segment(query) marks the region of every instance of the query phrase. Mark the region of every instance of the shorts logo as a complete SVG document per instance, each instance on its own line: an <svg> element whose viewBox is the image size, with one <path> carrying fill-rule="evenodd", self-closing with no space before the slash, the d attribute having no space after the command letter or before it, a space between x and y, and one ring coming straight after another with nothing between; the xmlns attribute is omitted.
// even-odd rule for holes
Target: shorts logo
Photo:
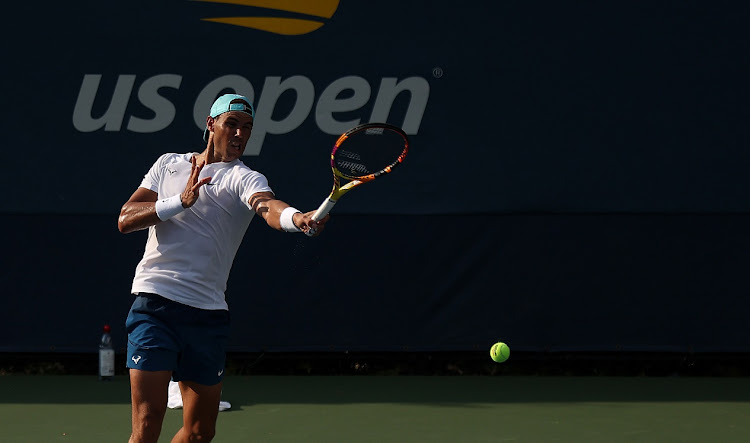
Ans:
<svg viewBox="0 0 750 443"><path fill-rule="evenodd" d="M325 24L322 19L331 19L339 5L339 0L209 0L196 0L203 2L232 4L258 8L285 13L293 13L295 17L275 17L265 11L259 11L258 16L246 16L203 18L202 20L250 28L281 35L301 35L310 33L320 28Z"/></svg>
<svg viewBox="0 0 750 443"><path fill-rule="evenodd" d="M221 376L223 374L224 370L223 369L218 372L218 376Z"/></svg>
<svg viewBox="0 0 750 443"><path fill-rule="evenodd" d="M141 359L143 357L139 355L137 356L133 356L132 358L133 362L137 365Z"/></svg>

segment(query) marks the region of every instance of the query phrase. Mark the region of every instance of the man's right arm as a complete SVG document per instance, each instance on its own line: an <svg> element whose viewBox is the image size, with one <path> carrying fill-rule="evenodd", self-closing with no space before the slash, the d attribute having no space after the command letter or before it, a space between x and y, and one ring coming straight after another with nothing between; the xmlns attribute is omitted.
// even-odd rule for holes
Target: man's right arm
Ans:
<svg viewBox="0 0 750 443"><path fill-rule="evenodd" d="M158 194L149 189L139 187L131 196L129 200L122 206L118 221L118 228L121 233L128 233L147 228L156 224L160 221L155 208L155 203L158 198Z"/></svg>
<svg viewBox="0 0 750 443"><path fill-rule="evenodd" d="M118 221L118 228L121 233L128 233L150 227L179 213L195 204L199 196L199 188L211 181L211 176L200 179L200 173L206 162L198 163L196 156L191 156L191 173L182 193L159 201L161 209L157 211L158 194L150 189L139 187L122 207Z"/></svg>

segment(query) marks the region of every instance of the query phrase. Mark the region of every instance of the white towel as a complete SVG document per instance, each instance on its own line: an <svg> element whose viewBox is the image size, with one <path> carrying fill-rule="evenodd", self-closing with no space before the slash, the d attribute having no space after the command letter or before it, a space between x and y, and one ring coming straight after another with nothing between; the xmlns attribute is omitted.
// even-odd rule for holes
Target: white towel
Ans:
<svg viewBox="0 0 750 443"><path fill-rule="evenodd" d="M178 383L174 381L170 381L168 391L168 399L167 406L172 409L180 409L183 407L183 403L180 389ZM219 406L219 411L225 411L231 408L231 404L226 401L220 401Z"/></svg>

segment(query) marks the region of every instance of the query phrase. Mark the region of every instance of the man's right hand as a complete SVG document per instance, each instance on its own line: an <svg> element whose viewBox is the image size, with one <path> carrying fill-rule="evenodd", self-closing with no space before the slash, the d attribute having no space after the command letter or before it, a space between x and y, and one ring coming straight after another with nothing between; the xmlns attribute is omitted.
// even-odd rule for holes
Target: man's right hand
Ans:
<svg viewBox="0 0 750 443"><path fill-rule="evenodd" d="M209 182L212 177L205 177L199 180L200 172L205 164L205 160L203 160L199 163L194 155L191 159L191 173L185 188L181 195L182 207L188 208L194 205L199 196L199 188Z"/></svg>

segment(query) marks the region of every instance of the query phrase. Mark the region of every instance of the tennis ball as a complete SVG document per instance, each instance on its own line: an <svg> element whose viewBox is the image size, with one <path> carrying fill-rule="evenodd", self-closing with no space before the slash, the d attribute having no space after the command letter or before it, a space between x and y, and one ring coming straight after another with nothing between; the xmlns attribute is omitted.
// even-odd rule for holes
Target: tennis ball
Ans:
<svg viewBox="0 0 750 443"><path fill-rule="evenodd" d="M497 342L492 346L490 351L490 355L493 361L500 363L505 361L509 358L510 354L510 350L507 344L501 342Z"/></svg>

